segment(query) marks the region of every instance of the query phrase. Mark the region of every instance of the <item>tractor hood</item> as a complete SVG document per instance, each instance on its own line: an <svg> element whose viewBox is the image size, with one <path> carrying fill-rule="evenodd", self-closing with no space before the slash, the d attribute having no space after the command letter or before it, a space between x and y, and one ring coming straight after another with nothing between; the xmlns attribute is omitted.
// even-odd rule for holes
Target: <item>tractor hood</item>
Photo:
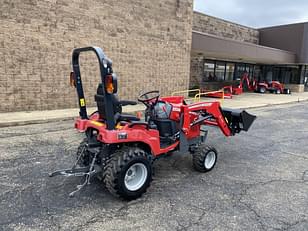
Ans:
<svg viewBox="0 0 308 231"><path fill-rule="evenodd" d="M222 108L222 111L226 121L233 135L236 133L238 133L243 130L244 131L248 131L250 127L256 118L256 116L251 114L250 114L244 110L232 109L226 108Z"/></svg>

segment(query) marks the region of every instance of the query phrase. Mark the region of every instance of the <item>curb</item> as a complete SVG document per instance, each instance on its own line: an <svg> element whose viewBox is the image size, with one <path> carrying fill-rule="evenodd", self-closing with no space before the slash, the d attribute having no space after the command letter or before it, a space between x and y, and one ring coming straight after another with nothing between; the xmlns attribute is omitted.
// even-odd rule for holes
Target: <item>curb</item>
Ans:
<svg viewBox="0 0 308 231"><path fill-rule="evenodd" d="M0 128L16 126L20 126L36 124L40 124L52 122L57 122L69 120L72 120L76 118L76 116L72 117L63 117L48 119L41 119L33 120L21 121L3 122L0 123Z"/></svg>

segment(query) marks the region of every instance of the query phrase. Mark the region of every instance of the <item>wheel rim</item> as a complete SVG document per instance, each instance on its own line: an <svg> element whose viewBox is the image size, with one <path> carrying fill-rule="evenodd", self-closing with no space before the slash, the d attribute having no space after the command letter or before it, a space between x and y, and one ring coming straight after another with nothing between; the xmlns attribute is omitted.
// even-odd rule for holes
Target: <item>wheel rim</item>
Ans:
<svg viewBox="0 0 308 231"><path fill-rule="evenodd" d="M127 189L131 191L135 191L140 189L144 184L146 181L148 174L148 172L146 166L142 163L136 163L129 167L129 168L126 172L124 182Z"/></svg>
<svg viewBox="0 0 308 231"><path fill-rule="evenodd" d="M204 163L205 168L208 169L212 168L214 166L216 159L216 154L212 151L208 153L205 158Z"/></svg>

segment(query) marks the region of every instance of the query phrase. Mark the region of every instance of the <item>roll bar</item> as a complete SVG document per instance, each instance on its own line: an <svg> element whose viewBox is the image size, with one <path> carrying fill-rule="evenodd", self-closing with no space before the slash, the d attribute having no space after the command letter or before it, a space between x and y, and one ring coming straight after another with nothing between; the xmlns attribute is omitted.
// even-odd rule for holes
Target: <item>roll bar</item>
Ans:
<svg viewBox="0 0 308 231"><path fill-rule="evenodd" d="M96 55L98 59L99 63L101 79L101 82L103 86L104 92L105 101L106 123L108 130L113 130L115 127L115 123L114 119L113 110L112 98L111 94L106 93L105 86L105 80L106 76L113 73L112 68L112 61L108 59L101 48L93 46L94 47L89 47L77 48L73 50L72 57L72 64L74 75L74 79L76 84L76 88L80 110L79 114L80 114L81 119L88 119L87 109L86 108L86 103L82 83L80 71L79 58L80 53L83 52L93 51Z"/></svg>

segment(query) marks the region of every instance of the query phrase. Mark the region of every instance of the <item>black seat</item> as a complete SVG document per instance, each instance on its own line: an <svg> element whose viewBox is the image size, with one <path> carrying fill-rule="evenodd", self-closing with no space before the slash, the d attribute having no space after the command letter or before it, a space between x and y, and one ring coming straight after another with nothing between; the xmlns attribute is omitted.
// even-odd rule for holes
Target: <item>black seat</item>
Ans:
<svg viewBox="0 0 308 231"><path fill-rule="evenodd" d="M128 121L126 122L134 121L138 121L141 119L131 114L122 114L122 106L131 105L136 105L137 103L138 102L125 100L123 101L119 101L117 96L114 94L112 94L111 97L113 108L114 119L116 123L120 121ZM105 107L105 103L104 90L102 84L99 84L97 89L97 93L95 96L95 100L97 103L98 110L100 118L100 119L104 120L106 117Z"/></svg>

